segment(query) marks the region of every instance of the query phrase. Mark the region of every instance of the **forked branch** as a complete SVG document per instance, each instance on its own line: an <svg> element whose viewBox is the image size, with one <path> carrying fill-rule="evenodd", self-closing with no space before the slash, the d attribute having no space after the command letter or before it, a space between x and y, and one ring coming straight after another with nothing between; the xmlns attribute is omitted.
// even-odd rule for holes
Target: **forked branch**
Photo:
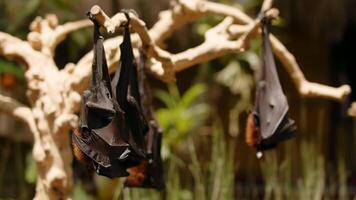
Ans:
<svg viewBox="0 0 356 200"><path fill-rule="evenodd" d="M64 40L68 34L79 29L90 26L91 24L89 20L82 20L74 22L69 22L62 25L58 25L58 21L57 16L52 14L48 14L45 18L39 17L35 18L35 20L31 23L30 28L31 32L28 34L27 39L30 45L36 50L40 51L44 54L48 56L53 57L56 48L58 44Z"/></svg>
<svg viewBox="0 0 356 200"><path fill-rule="evenodd" d="M218 3L201 0L177 0L172 2L172 6L169 10L161 12L159 21L149 30L146 28L145 23L132 13L130 14L132 27L138 35L133 35L133 46L140 47L142 42L143 46L149 56L148 67L148 72L167 83L175 80L175 73L186 69L199 63L206 62L229 53L237 53L242 52L248 49L249 39L254 36L259 26L258 19L254 20L237 8ZM279 58L290 75L300 94L304 97L317 97L341 101L351 93L350 87L346 85L336 88L308 81L305 77L294 57L278 39L271 35L271 41L275 55ZM201 44L197 46L176 54L172 54L161 48L164 41L176 30L189 23L207 15L217 15L226 17L221 23L207 31L205 35L205 41ZM97 5L91 9L91 13L96 16L98 21L108 33L114 33L122 24L127 22L123 13L119 13L110 18ZM108 40L105 45L109 50L109 63L115 64L119 57L118 44L121 40L121 36ZM73 85L77 88L84 88L90 74L90 69L79 69L73 71L86 72L82 79L77 79ZM260 11L265 11L269 10L272 4L272 0L265 0ZM87 55L79 62L77 67L83 67L83 63L90 63L90 56Z"/></svg>
<svg viewBox="0 0 356 200"><path fill-rule="evenodd" d="M2 106L0 107L0 111L8 114L9 115L14 117L26 123L30 129L30 130L34 135L34 137L39 137L38 130L37 130L35 122L31 109L25 105L22 104L16 100L10 97L0 94L0 103Z"/></svg>

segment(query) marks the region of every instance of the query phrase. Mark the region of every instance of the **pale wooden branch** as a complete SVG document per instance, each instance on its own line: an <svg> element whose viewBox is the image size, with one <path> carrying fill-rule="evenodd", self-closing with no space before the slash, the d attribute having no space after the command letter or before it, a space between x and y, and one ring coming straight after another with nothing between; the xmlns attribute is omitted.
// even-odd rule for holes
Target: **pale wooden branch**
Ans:
<svg viewBox="0 0 356 200"><path fill-rule="evenodd" d="M133 13L129 11L130 24L134 30L139 36L141 40L143 48L149 57L152 57L161 62L165 62L166 63L170 61L171 54L168 52L158 47L151 38L147 29L145 22L140 19ZM127 20L124 13L118 13L111 18L108 17L105 13L99 6L96 5L91 8L90 13L99 24L110 34L112 34L124 24L127 23Z"/></svg>
<svg viewBox="0 0 356 200"><path fill-rule="evenodd" d="M28 126L34 138L35 144L34 143L33 154L35 159L42 160L44 159L45 154L43 149L39 143L40 134L37 128L33 114L31 108L25 105L10 97L0 94L0 103L2 106L0 107L0 111L8 114L9 115L14 117L26 123Z"/></svg>
<svg viewBox="0 0 356 200"><path fill-rule="evenodd" d="M56 27L53 34L55 35L53 37L55 38L53 43L51 44L50 45L53 50L57 47L59 43L63 41L66 37L66 36L72 32L77 31L77 30L91 26L91 22L89 20L85 19L86 20L81 20L73 22L68 22L62 25Z"/></svg>
<svg viewBox="0 0 356 200"><path fill-rule="evenodd" d="M64 40L68 34L79 29L87 27L91 25L90 20L81 20L73 22L69 22L62 25L58 25L58 20L56 16L57 15L49 14L44 18L38 17L31 23L30 28L31 32L27 35L27 39L30 45L36 50L40 51L44 54L48 56L53 57L54 56L54 52L58 44Z"/></svg>
<svg viewBox="0 0 356 200"><path fill-rule="evenodd" d="M11 60L17 60L26 63L30 60L29 59L28 57L32 57L35 53L34 51L28 43L17 38L12 36L9 34L2 32L0 32L0 54Z"/></svg>
<svg viewBox="0 0 356 200"><path fill-rule="evenodd" d="M351 116L356 118L356 102L353 102L351 106L348 111L348 114Z"/></svg>
<svg viewBox="0 0 356 200"><path fill-rule="evenodd" d="M261 12L264 12L271 8L273 3L273 0L264 0L264 1L261 8Z"/></svg>
<svg viewBox="0 0 356 200"><path fill-rule="evenodd" d="M167 82L175 81L175 73L193 66L198 63L205 62L223 55L234 52L240 52L247 49L248 42L241 43L242 39L240 37L250 32L250 28L256 24L251 18L237 8L218 3L201 0L177 0L172 6L170 10L161 12L159 21L148 31L143 22L137 16L130 14L133 20L131 24L133 28L139 35L141 40L134 36L132 40L135 46L140 46L141 42L149 54L148 71L156 77ZM188 23L208 15L218 15L230 18L219 25L228 23L226 30L213 34L210 38L209 33L214 33L215 27L206 33L204 42L200 45L177 54L172 54L160 48L163 44L164 40L170 36L175 30ZM300 94L304 97L318 97L341 101L350 94L351 90L349 86L346 85L336 88L310 82L305 79L304 75L294 57L277 38L271 35L271 41L275 55L279 58L290 75ZM122 23L126 23L126 19L121 12L110 19L97 5L92 8L92 14L98 16L98 22L103 25L108 32L114 32ZM122 40L119 37L105 43L115 55L110 56L116 60L108 62L115 64L119 56L119 51L113 49L118 48L118 42ZM78 86L86 85L90 75L90 69L79 69L74 71L86 72L83 81L81 79L74 81L75 88L83 88ZM272 0L265 0L261 9L263 11L268 10L272 4ZM83 63L91 63L88 55L79 62L77 67L84 66ZM234 23L241 23L244 25L239 25ZM114 41L116 46L112 46ZM236 41L230 41L236 39Z"/></svg>
<svg viewBox="0 0 356 200"><path fill-rule="evenodd" d="M317 97L335 100L338 101L343 101L351 92L351 88L347 85L343 85L337 88L324 85L316 83L310 82L306 79L300 67L296 61L295 57L291 54L279 40L272 35L270 37L271 42L273 45L273 49L275 54L279 59L285 67L291 77L299 92L303 97Z"/></svg>
<svg viewBox="0 0 356 200"><path fill-rule="evenodd" d="M77 125L77 118L75 112L80 101L80 95L71 89L67 84L68 74L65 70L59 70L55 63L51 52L54 52L55 46L70 32L90 25L88 20L66 24L62 26L57 26L56 18L47 16L46 20L37 19L37 23L32 23L31 30L38 33L43 38L40 41L41 47L36 49L35 43L20 40L8 34L0 32L0 54L9 59L15 59L26 66L25 75L27 86L27 96L32 109L21 107L7 107L13 109L14 114L20 117L22 116L29 126L34 138L33 157L37 164L38 172L35 199L70 199L72 187L72 174L71 170L72 154L68 132ZM16 102L3 97L4 102Z"/></svg>
<svg viewBox="0 0 356 200"><path fill-rule="evenodd" d="M232 17L227 17L225 20L205 34L205 42L198 46L177 54L172 54L162 49L153 42L151 31L153 30L148 31L144 23L136 16L130 13L132 28L138 33L143 44L144 49L150 58L149 71L157 77L165 81L175 81L175 72L181 71L198 63L205 62L219 57L228 53L244 51L248 45L249 41L249 36L253 34L259 26L259 20L252 21L246 28L241 37L237 40L229 40L231 39L228 32L228 28L233 22ZM126 23L126 17L121 12L110 19L98 6L94 6L91 10L91 15L95 17L98 23L102 25L107 32L111 32L116 30L124 23ZM79 78L73 83L73 88L81 90L83 87L79 86L88 81L89 69L81 69L80 66L83 66L83 63L89 63L90 56L85 56L84 59L80 60L77 66L78 70L73 70L77 77L85 71L85 81ZM279 14L275 9L266 15L269 17L275 17ZM141 45L140 44L137 38L133 37L132 41L134 45Z"/></svg>
<svg viewBox="0 0 356 200"><path fill-rule="evenodd" d="M272 35L271 36L271 41L274 52L281 61L286 69L289 73L299 92L304 97L318 97L340 101L343 101L351 92L351 88L347 85L336 88L310 82L306 80L295 58L285 47L281 42ZM186 8L189 12L198 13L194 15L193 20L203 16L210 15L231 16L237 23L250 24L254 21L248 16L237 8L217 3L205 1L199 1L179 0L179 5ZM192 21L186 20L185 22L179 21L179 19L184 20L187 18L172 17L173 15L166 14L162 15L165 17L165 25L169 30L165 29L161 30L162 37L156 36L157 39L162 41L176 30L174 24L178 19L178 28ZM241 25L232 24L229 29L229 32L235 37L241 35L243 31L241 31ZM262 10L266 10L271 6L272 2L268 0L265 0ZM156 31L160 28L154 26ZM168 24L169 21L173 24ZM176 21L172 20L176 18Z"/></svg>
<svg viewBox="0 0 356 200"><path fill-rule="evenodd" d="M20 120L29 124L28 122L33 120L30 119L33 118L31 111L29 107L20 103L16 100L10 97L0 94L0 103L2 106L0 107L0 111L4 112Z"/></svg>

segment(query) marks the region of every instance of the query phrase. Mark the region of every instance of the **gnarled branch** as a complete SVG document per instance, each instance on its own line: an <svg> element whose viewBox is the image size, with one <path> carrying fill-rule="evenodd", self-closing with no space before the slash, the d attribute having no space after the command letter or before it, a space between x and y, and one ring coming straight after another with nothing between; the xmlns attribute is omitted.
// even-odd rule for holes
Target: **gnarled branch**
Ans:
<svg viewBox="0 0 356 200"><path fill-rule="evenodd" d="M28 59L28 57L34 57L32 56L36 53L35 52L27 42L17 38L9 34L2 32L0 32L0 54L4 56L10 60L19 60L24 62L27 63Z"/></svg>
<svg viewBox="0 0 356 200"><path fill-rule="evenodd" d="M22 121L26 123L28 126L34 138L34 142L33 155L36 160L43 160L45 154L41 144L40 143L40 134L37 128L37 126L31 109L27 106L10 97L0 94L0 103L2 106L0 107L0 111L1 111Z"/></svg>
<svg viewBox="0 0 356 200"><path fill-rule="evenodd" d="M30 124L33 118L31 111L31 109L27 106L20 103L16 100L10 97L0 94L0 103L2 106L0 107L0 111L4 112L11 116L13 116L18 119L29 124Z"/></svg>
<svg viewBox="0 0 356 200"><path fill-rule="evenodd" d="M56 16L57 15L49 14L44 18L40 17L35 18L35 20L31 23L30 28L31 32L27 35L27 39L30 45L36 50L41 51L45 55L50 56L48 57L53 57L56 48L58 44L64 40L68 34L79 29L87 27L91 25L90 20L81 20L74 22L69 22L62 25L58 25L58 20Z"/></svg>
<svg viewBox="0 0 356 200"><path fill-rule="evenodd" d="M209 61L228 53L245 51L248 46L248 40L244 39L247 35L251 36L251 27L257 27L259 24L237 8L217 3L201 0L179 0L173 3L171 9L160 13L160 20L148 31L143 22L137 16L130 14L132 18L131 24L133 28L138 34L141 40L134 34L132 41L137 48L142 43L149 55L149 60L148 71L160 79L167 82L175 80L175 73L193 66L198 63ZM277 38L271 35L271 41L274 52L281 61L288 72L297 88L298 92L304 97L318 97L341 101L350 94L351 90L349 86L345 85L337 88L307 81L305 77L294 57ZM188 23L208 15L218 15L228 17L222 22L214 27L205 34L205 41L198 46L176 54L172 54L160 48L165 39L169 37L175 30ZM94 6L91 11L93 15L97 16L98 22L109 32L114 32L121 24L126 22L126 19L122 13L117 14L110 19L98 6ZM74 72L80 71L82 75L82 79L76 79L73 85L80 90L87 83L90 73L90 69L80 69L80 67L84 67L83 63L90 63L91 53L83 58L78 64ZM118 44L121 40L121 36L105 42L105 47L109 46L109 59L109 63L115 64L119 57ZM273 2L270 0L266 0L263 5L262 11L267 11ZM241 23L241 25L235 23Z"/></svg>

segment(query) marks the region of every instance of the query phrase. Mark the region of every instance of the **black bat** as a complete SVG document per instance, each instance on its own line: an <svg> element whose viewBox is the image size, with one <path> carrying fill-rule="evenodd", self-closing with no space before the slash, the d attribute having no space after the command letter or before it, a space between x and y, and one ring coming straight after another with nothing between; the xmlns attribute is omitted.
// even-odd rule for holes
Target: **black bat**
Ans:
<svg viewBox="0 0 356 200"><path fill-rule="evenodd" d="M143 114L145 118L149 123L149 129L147 135L145 136L146 146L146 159L139 165L135 167L128 169L130 176L127 177L125 181L125 186L130 187L137 187L150 188L163 189L165 186L164 182L163 169L162 159L160 154L162 137L162 131L154 115L152 104L152 98L149 85L145 77L144 69L145 59L144 54L141 50L140 55L138 74L134 72L132 77L137 80L138 78L138 85L133 83L131 86L133 90L136 94L140 94L140 98L141 106L143 109Z"/></svg>
<svg viewBox="0 0 356 200"><path fill-rule="evenodd" d="M94 57L92 71L92 81L89 89L84 92L83 97L83 103L79 130L75 131L72 136L73 140L74 153L79 160L83 160L91 165L99 175L103 175L111 178L116 177L128 176L126 169L138 165L141 161L145 159L144 136L148 129L147 124L142 115L137 98L129 92L131 81L132 71L136 69L132 49L129 30L129 22L125 24L123 43L120 46L121 54L119 66L114 79L111 83L108 71L103 44L103 37L100 35L99 26L93 17L89 16L94 23ZM129 16L126 12L125 14L129 21ZM115 88L114 92L111 88Z"/></svg>
<svg viewBox="0 0 356 200"><path fill-rule="evenodd" d="M91 18L94 24L94 55L92 67L92 79L89 88L83 94L83 104L81 112L79 129L76 130L72 136L74 151L74 153L78 160L82 160L93 167L99 175L100 174L111 177L128 175L125 169L116 170L117 175L111 171L113 164L109 155L110 143L106 140L112 132L104 130L107 128L115 129L114 122L115 124L116 109L112 97L112 92L103 45L103 41L104 39L99 30L100 26Z"/></svg>
<svg viewBox="0 0 356 200"><path fill-rule="evenodd" d="M147 123L142 113L139 94L132 89L137 82L136 74L137 66L134 58L130 35L129 26L130 19L129 16L128 11L124 11L128 21L125 25L124 30L123 42L120 46L121 54L119 65L114 78L111 84L117 90L113 93L116 98L118 106L119 119L125 123L120 123L121 127L121 131L116 133L122 138L130 144L130 148L126 150L127 154L120 156L120 162L127 168L138 165L145 157L145 145L144 136L148 129Z"/></svg>
<svg viewBox="0 0 356 200"><path fill-rule="evenodd" d="M279 142L293 137L296 130L295 122L287 116L289 108L287 100L284 94L279 80L273 55L269 38L269 30L270 20L263 16L262 22L262 38L263 42L262 53L262 70L259 76L257 84L254 111L249 116L246 130L246 140L249 145L256 147L257 151L260 152L275 147Z"/></svg>

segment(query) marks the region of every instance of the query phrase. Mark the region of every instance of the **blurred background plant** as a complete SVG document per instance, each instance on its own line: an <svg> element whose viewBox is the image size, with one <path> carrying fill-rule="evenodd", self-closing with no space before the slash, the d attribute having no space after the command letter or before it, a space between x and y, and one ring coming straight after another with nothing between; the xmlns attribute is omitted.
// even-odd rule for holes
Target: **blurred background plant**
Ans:
<svg viewBox="0 0 356 200"><path fill-rule="evenodd" d="M297 121L299 130L296 138L279 145L277 149L264 153L264 160L257 160L253 149L248 148L244 142L244 126L246 114L252 108L254 92L254 74L259 68L260 39L252 40L250 50L242 54L225 56L177 74L178 83L166 86L154 79L149 79L155 92L156 115L164 131L162 154L164 158L166 185L165 191L161 192L151 190L123 188L122 180L111 180L95 175L77 162L73 162L75 181L73 199L141 199L146 200L167 199L171 200L206 199L316 199L353 199L356 194L356 122L345 115L345 105L334 104L324 100L300 99L283 68L278 67L283 87L286 92L291 108L290 116ZM280 9L282 18L276 22L272 30L295 55L309 79L338 85L345 82L354 83L355 79L347 67L356 68L346 55L351 51L347 45L354 44L348 35L354 35L356 17L349 15L343 7L346 1L310 1L276 0L276 6ZM29 25L36 16L44 16L49 13L56 13L60 23L84 18L85 12L94 4L98 4L106 10L116 12L121 7L134 8L150 26L157 20L157 12L169 6L167 0L156 0L154 4L141 0L72 1L68 0L15 0L11 1L0 1L0 30L25 39ZM0 114L0 199L29 199L33 196L36 179L36 169L31 154L32 139L26 128L7 116ZM194 46L203 40L204 32L222 20L218 17L206 17L180 30L168 42L167 47L172 53ZM56 61L59 66L76 61L92 48L91 33L90 28L72 33L56 50ZM0 57L0 91L26 103L23 69L17 63L6 61ZM220 2L239 7L251 15L255 15L262 1L258 0L218 0ZM315 26L328 33L331 28L334 35L338 32L339 37L316 33ZM326 17L317 17L329 12L334 14L333 23L323 21Z"/></svg>
<svg viewBox="0 0 356 200"><path fill-rule="evenodd" d="M156 91L155 95L160 101L164 103L165 108L159 108L156 113L158 120L164 131L163 143L162 150L162 155L164 159L170 157L171 151L176 148L183 143L187 142L187 138L191 138L193 133L199 133L199 130L203 124L204 120L208 115L208 110L209 108L207 104L202 102L196 102L197 98L201 96L206 89L205 85L201 84L196 84L191 87L181 96L176 85L168 85L168 92L161 90Z"/></svg>

